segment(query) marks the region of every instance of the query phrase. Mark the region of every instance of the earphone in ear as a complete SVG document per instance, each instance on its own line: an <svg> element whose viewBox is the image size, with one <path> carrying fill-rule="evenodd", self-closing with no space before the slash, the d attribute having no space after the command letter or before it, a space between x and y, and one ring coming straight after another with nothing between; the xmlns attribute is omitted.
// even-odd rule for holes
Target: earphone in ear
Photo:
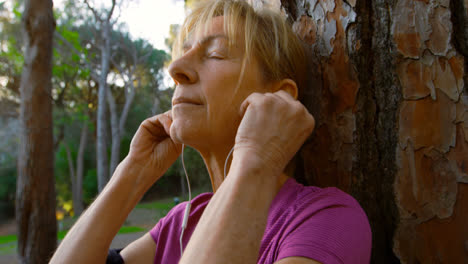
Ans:
<svg viewBox="0 0 468 264"><path fill-rule="evenodd" d="M182 144L182 151L181 156L182 164L186 178L188 187L189 194L189 198L185 209L183 220L181 228L181 233L179 241L180 242L180 246L181 258L183 254L183 245L182 241L184 232L187 226L187 224L190 212L191 206L191 202L192 198L191 193L191 189L189 179L185 165L184 160L184 152L185 146L186 145ZM225 161L224 168L224 179L226 178L227 174L227 166L228 160L232 153L233 153L234 147L232 147Z"/></svg>

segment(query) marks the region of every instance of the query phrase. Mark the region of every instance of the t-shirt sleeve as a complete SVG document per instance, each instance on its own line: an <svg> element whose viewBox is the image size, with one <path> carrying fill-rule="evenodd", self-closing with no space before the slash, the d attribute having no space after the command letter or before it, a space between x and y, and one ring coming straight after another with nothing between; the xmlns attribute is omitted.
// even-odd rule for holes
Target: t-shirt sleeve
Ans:
<svg viewBox="0 0 468 264"><path fill-rule="evenodd" d="M161 218L154 227L150 230L150 234L156 244L158 244L158 239L160 231L162 224L162 220L163 222L164 218Z"/></svg>
<svg viewBox="0 0 468 264"><path fill-rule="evenodd" d="M338 202L330 203L319 210L303 210L299 212L294 216L287 234L280 245L277 260L293 256L310 258L325 264L343 263L348 264L355 264L369 263L370 259L372 234L367 218L366 214L355 200L350 197L354 201L342 203Z"/></svg>
<svg viewBox="0 0 468 264"><path fill-rule="evenodd" d="M161 229L168 225L172 222L172 223L176 222L182 213L182 216L185 209L186 202L184 202L177 205L170 210L166 216L161 218L154 227L150 230L150 234L156 244L158 244L158 241L161 234Z"/></svg>

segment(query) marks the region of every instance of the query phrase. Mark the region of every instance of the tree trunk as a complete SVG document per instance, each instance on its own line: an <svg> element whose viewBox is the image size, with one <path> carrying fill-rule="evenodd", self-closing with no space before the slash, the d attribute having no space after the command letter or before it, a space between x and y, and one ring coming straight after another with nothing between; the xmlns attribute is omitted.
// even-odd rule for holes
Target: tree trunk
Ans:
<svg viewBox="0 0 468 264"><path fill-rule="evenodd" d="M73 204L75 216L80 216L84 209L83 202L83 185L84 163L84 157L85 149L87 141L88 133L88 125L86 120L83 125L80 137L80 141L79 148L77 156L76 165L76 186L73 190Z"/></svg>
<svg viewBox="0 0 468 264"><path fill-rule="evenodd" d="M135 96L135 88L133 84L133 79L130 74L129 80L125 85L126 92L125 93L125 103L119 119L119 117L115 100L110 89L108 89L108 100L109 110L111 114L111 130L112 136L111 159L109 174L111 178L115 170L120 161L120 154L121 138L125 132L125 125L131 105ZM140 84L140 81L137 82ZM140 85L137 86L140 87Z"/></svg>
<svg viewBox="0 0 468 264"><path fill-rule="evenodd" d="M64 143L65 148L67 156L69 171L71 182L72 190L72 194L73 206L75 206L75 202L77 198L76 195L77 184L76 181L75 169L73 157L71 152L70 149L66 143Z"/></svg>
<svg viewBox="0 0 468 264"><path fill-rule="evenodd" d="M120 149L121 133L118 120L118 116L116 104L114 98L110 89L108 89L107 99L109 107L109 110L111 118L111 135L112 140L111 149L111 158L109 174L109 178L111 177L117 166L119 162L120 154Z"/></svg>
<svg viewBox="0 0 468 264"><path fill-rule="evenodd" d="M443 1L381 0L366 1L346 0L275 0L275 6L284 10L298 35L305 41L309 51L311 86L304 90L303 101L317 119L316 132L300 151L301 161L299 168L308 184L319 186L336 186L348 192L358 200L368 215L373 233L372 263L464 263L468 261L468 183L468 93L466 88L468 57L468 2L464 0ZM260 5L265 1L257 0Z"/></svg>
<svg viewBox="0 0 468 264"><path fill-rule="evenodd" d="M56 247L57 237L57 230L55 212L54 164L51 85L53 34L55 27L55 21L53 16L51 0L26 0L23 18L23 23L25 35L25 63L22 75L20 88L21 98L21 110L20 114L21 124L16 200L16 216L18 227L18 255L21 263L47 263Z"/></svg>
<svg viewBox="0 0 468 264"><path fill-rule="evenodd" d="M99 82L97 120L97 167L98 187L98 191L101 192L106 184L109 178L108 168L107 145L106 141L107 137L107 132L106 125L107 127L106 105L107 83L107 78L109 70L110 58L110 28L111 26L108 20L102 22L102 35L104 43L101 47L101 69Z"/></svg>

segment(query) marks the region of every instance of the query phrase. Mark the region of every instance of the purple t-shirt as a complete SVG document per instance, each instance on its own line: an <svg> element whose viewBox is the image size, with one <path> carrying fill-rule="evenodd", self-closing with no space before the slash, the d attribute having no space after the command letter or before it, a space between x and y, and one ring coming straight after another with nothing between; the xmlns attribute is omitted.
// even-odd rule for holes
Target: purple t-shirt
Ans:
<svg viewBox="0 0 468 264"><path fill-rule="evenodd" d="M301 185L291 178L284 184L274 199L270 207L265 231L262 239L257 263L273 263L281 259L294 256L305 257L324 263L339 263L354 264L369 263L371 252L371 229L366 215L356 200L349 195L334 187L322 188ZM181 203L172 209L166 217L162 218L150 232L156 244L156 253L154 263L162 263L167 264L178 263L180 256L180 246L179 241L183 217L186 203ZM193 199L190 215L183 239L183 244L185 248L205 208L212 197L213 193L203 193Z"/></svg>

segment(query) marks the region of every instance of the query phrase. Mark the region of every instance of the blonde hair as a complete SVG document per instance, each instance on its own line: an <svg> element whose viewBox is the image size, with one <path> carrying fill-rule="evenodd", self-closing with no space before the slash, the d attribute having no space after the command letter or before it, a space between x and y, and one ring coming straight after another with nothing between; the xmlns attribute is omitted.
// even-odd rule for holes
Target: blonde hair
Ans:
<svg viewBox="0 0 468 264"><path fill-rule="evenodd" d="M280 14L267 8L256 10L246 1L238 0L208 0L197 3L187 17L174 44L173 51L173 61L183 55L183 45L190 35L197 34L202 30L206 31L211 22L214 17L224 16L224 29L229 40L229 47L235 46L236 35L240 33L244 33L244 55L240 79L242 79L246 65L251 58L255 57L258 61L264 77L266 81L276 81L288 78L296 82L299 91L306 86L306 55L299 39L293 32L291 27Z"/></svg>

